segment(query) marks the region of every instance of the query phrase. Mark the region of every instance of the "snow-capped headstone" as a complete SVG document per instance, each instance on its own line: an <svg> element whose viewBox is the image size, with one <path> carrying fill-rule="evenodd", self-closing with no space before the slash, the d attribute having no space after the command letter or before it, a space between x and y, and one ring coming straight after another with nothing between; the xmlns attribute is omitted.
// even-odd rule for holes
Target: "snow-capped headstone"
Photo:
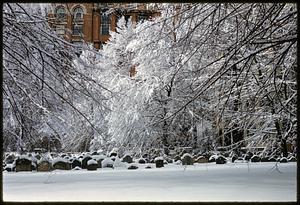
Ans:
<svg viewBox="0 0 300 205"><path fill-rule="evenodd" d="M79 159L75 158L72 160L71 166L73 170L75 167L80 167L81 169L82 165Z"/></svg>
<svg viewBox="0 0 300 205"><path fill-rule="evenodd" d="M110 152L108 156L110 157L114 156L118 156L118 149L117 148L113 148L111 152Z"/></svg>
<svg viewBox="0 0 300 205"><path fill-rule="evenodd" d="M52 165L50 161L51 160L45 159L42 158L42 159L38 161L37 166L37 171L50 171L52 167Z"/></svg>
<svg viewBox="0 0 300 205"><path fill-rule="evenodd" d="M174 158L174 162L179 161L177 160L181 160L181 157L178 155L177 154Z"/></svg>
<svg viewBox="0 0 300 205"><path fill-rule="evenodd" d="M196 160L195 162L200 163L207 163L208 161L208 159L207 158L203 156L199 156Z"/></svg>
<svg viewBox="0 0 300 205"><path fill-rule="evenodd" d="M186 153L181 157L182 165L193 165L194 164L194 160L191 154L187 153Z"/></svg>
<svg viewBox="0 0 300 205"><path fill-rule="evenodd" d="M113 168L114 161L113 161L109 158L104 158L106 159L102 160L101 165L102 168Z"/></svg>
<svg viewBox="0 0 300 205"><path fill-rule="evenodd" d="M211 162L215 162L217 157L219 157L217 155L214 155L210 156L210 157L208 161Z"/></svg>
<svg viewBox="0 0 300 205"><path fill-rule="evenodd" d="M225 164L227 161L225 157L221 155L217 157L216 160L216 164Z"/></svg>
<svg viewBox="0 0 300 205"><path fill-rule="evenodd" d="M292 156L287 160L290 162L297 162L297 159L293 156Z"/></svg>
<svg viewBox="0 0 300 205"><path fill-rule="evenodd" d="M145 164L146 163L146 159L144 158L141 158L137 159L137 162L140 164Z"/></svg>
<svg viewBox="0 0 300 205"><path fill-rule="evenodd" d="M56 169L65 170L69 170L71 169L71 165L69 161L60 157L58 157L54 159L52 163L53 164L53 168Z"/></svg>
<svg viewBox="0 0 300 205"><path fill-rule="evenodd" d="M235 155L233 157L232 155L231 162L234 163L235 161L236 159L237 161L238 157L239 156Z"/></svg>
<svg viewBox="0 0 300 205"><path fill-rule="evenodd" d="M91 171L96 170L97 170L98 164L98 162L96 160L92 159L90 159L87 163L87 170Z"/></svg>
<svg viewBox="0 0 300 205"><path fill-rule="evenodd" d="M83 157L82 162L82 169L87 169L87 162L93 158L88 154L87 154Z"/></svg>
<svg viewBox="0 0 300 205"><path fill-rule="evenodd" d="M257 155L253 155L250 160L252 162L260 162L261 160L261 158Z"/></svg>
<svg viewBox="0 0 300 205"><path fill-rule="evenodd" d="M32 167L31 166L32 162L30 158L29 157L25 155L23 155L19 156L16 160L16 172L23 171L32 171Z"/></svg>
<svg viewBox="0 0 300 205"><path fill-rule="evenodd" d="M128 154L127 154L123 156L122 161L122 162L131 163L133 162L133 158Z"/></svg>
<svg viewBox="0 0 300 205"><path fill-rule="evenodd" d="M164 161L163 157L157 157L153 160L155 161L156 168L159 168L164 167Z"/></svg>
<svg viewBox="0 0 300 205"><path fill-rule="evenodd" d="M281 157L283 158L280 158L279 162L282 163L287 163L288 161L289 160L285 157Z"/></svg>

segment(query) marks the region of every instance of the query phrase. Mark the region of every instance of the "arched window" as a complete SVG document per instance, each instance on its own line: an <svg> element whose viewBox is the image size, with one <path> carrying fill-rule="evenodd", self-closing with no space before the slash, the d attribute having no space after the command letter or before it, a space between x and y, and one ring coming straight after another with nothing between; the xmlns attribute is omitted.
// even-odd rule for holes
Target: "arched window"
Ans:
<svg viewBox="0 0 300 205"><path fill-rule="evenodd" d="M66 12L64 8L63 7L59 7L57 8L55 14L56 12L56 17L62 19L66 17Z"/></svg>
<svg viewBox="0 0 300 205"><path fill-rule="evenodd" d="M80 7L76 7L73 11L73 15L74 19L82 19L83 18L83 14L84 12L82 8Z"/></svg>

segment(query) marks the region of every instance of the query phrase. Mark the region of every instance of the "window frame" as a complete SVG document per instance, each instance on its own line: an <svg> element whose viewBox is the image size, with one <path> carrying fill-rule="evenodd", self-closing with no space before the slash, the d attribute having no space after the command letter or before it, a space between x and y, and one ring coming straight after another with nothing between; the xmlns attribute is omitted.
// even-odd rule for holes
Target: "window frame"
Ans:
<svg viewBox="0 0 300 205"><path fill-rule="evenodd" d="M66 14L66 9L62 6L60 6L55 9L55 14L56 18L61 19L65 19L67 15ZM61 10L65 11L63 12L63 16L61 16L62 13L57 11Z"/></svg>
<svg viewBox="0 0 300 205"><path fill-rule="evenodd" d="M110 30L111 26L111 16L104 13L101 14L101 19L100 24L101 22L100 29L100 35L109 35ZM104 17L106 18L103 18Z"/></svg>
<svg viewBox="0 0 300 205"><path fill-rule="evenodd" d="M83 35L83 24L73 24L72 29L72 35L80 36ZM74 33L76 32L73 31L78 31L81 30L81 32ZM81 27L81 29L78 29L78 27Z"/></svg>
<svg viewBox="0 0 300 205"><path fill-rule="evenodd" d="M73 10L72 15L74 20L82 20L84 16L84 9L80 6L76 6ZM81 12L76 11L79 10L80 8ZM78 14L80 14L80 17L78 17Z"/></svg>

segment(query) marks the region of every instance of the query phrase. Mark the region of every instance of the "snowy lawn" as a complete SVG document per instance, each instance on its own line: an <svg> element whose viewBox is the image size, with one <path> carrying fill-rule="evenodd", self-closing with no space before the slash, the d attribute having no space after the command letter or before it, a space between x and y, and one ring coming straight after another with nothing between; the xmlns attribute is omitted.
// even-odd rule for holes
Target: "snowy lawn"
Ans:
<svg viewBox="0 0 300 205"><path fill-rule="evenodd" d="M268 162L264 163L249 163L249 170L247 163L242 163L218 165L213 163L205 164L197 164L193 166L189 166L184 170L184 166L168 164L163 168L144 169L145 165L138 165L141 167L136 170L117 169L113 170L108 168L95 171L80 170L62 171L57 170L50 173L34 172L3 172L3 197L4 201L296 201L296 163L278 164L280 172L273 169L275 163Z"/></svg>

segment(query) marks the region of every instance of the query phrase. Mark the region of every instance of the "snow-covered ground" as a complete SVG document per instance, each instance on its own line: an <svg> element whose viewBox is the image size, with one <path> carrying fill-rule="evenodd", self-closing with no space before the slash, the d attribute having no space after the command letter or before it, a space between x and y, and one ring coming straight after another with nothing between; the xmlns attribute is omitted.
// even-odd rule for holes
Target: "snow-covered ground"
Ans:
<svg viewBox="0 0 300 205"><path fill-rule="evenodd" d="M57 170L50 173L34 172L3 172L3 199L6 201L296 201L296 163L278 164L280 173L273 168L275 163L266 162L268 163L250 163L248 168L247 163L239 163L219 165L213 164L197 164L193 166L187 166L185 170L183 166L170 164L162 168L145 169L145 165L138 165L141 167L136 170L129 170L122 168L113 170L109 168L95 171L80 170L62 171Z"/></svg>

